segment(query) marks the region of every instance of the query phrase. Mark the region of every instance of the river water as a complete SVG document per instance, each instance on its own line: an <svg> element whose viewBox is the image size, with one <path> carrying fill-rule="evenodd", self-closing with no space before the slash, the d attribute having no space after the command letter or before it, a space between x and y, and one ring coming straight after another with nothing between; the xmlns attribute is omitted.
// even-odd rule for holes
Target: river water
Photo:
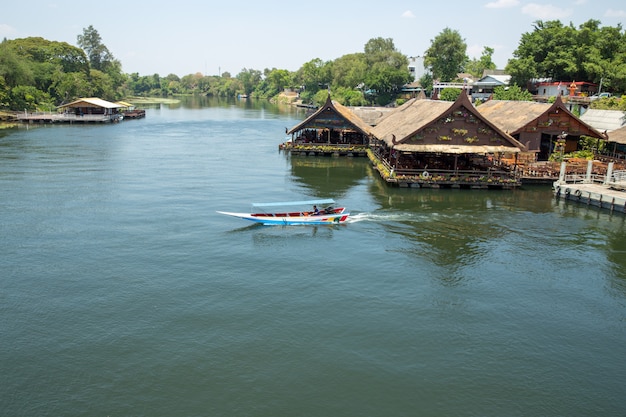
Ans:
<svg viewBox="0 0 626 417"><path fill-rule="evenodd" d="M398 189L385 186L365 158L324 158L286 155L277 150L286 130L307 117L302 111L256 102L212 102L196 99L178 105L149 107L146 118L109 125L55 125L0 131L0 416L617 416L626 413L626 216L553 199L549 187L526 187L512 191ZM252 202L283 201L333 197L353 214L345 225L276 227L261 226L216 214L217 210L248 211Z"/></svg>

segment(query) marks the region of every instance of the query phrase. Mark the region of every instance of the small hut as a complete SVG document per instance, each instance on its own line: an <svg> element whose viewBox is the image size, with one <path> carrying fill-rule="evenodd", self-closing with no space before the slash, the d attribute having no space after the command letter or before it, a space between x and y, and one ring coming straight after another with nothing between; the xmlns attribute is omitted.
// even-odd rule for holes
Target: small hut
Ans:
<svg viewBox="0 0 626 417"><path fill-rule="evenodd" d="M368 146L371 138L371 127L346 107L338 103L331 100L329 95L324 105L319 108L315 112L300 123L286 132L291 138L292 145L312 144L345 145L353 145Z"/></svg>
<svg viewBox="0 0 626 417"><path fill-rule="evenodd" d="M119 110L125 106L118 103L114 103L98 98L81 98L59 107L64 113L74 115L78 117L100 118L115 121L122 117Z"/></svg>

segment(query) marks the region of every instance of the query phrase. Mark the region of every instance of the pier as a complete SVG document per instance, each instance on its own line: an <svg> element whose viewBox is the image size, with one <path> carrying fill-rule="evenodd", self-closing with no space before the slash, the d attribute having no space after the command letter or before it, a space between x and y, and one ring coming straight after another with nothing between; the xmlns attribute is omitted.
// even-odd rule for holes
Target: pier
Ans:
<svg viewBox="0 0 626 417"><path fill-rule="evenodd" d="M613 171L614 166L613 162L609 163L605 176L593 174L593 163L589 160L586 175L566 175L566 163L562 162L559 178L553 185L554 192L556 197L579 202L579 203L619 212L626 213L626 171Z"/></svg>
<svg viewBox="0 0 626 417"><path fill-rule="evenodd" d="M25 112L17 115L17 119L19 122L32 124L37 123L43 124L48 123L110 123L119 121L124 117L120 114L89 114L79 115L71 113L34 112L33 113Z"/></svg>

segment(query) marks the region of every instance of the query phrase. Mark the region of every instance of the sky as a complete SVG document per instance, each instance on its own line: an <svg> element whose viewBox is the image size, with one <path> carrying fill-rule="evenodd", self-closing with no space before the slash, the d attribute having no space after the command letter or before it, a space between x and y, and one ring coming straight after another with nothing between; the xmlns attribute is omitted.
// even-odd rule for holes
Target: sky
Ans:
<svg viewBox="0 0 626 417"><path fill-rule="evenodd" d="M495 49L492 60L502 70L519 44L522 34L533 31L533 22L555 20L577 27L590 19L599 20L602 26L626 26L626 3L622 0L514 0L418 1L392 0L382 1L360 0L273 1L223 0L216 2L179 0L84 2L53 0L10 1L3 5L0 17L0 39L35 37L77 45L77 36L91 25L99 32L103 43L121 64L123 72L165 76L172 73L181 76L191 74L218 75L228 71L233 77L243 70L285 69L294 72L307 62L317 58L328 62L347 54L362 52L366 43L374 38L392 39L397 50L410 57L423 56L434 38L446 28L458 31L467 45L467 55L471 58L479 58L485 46Z"/></svg>

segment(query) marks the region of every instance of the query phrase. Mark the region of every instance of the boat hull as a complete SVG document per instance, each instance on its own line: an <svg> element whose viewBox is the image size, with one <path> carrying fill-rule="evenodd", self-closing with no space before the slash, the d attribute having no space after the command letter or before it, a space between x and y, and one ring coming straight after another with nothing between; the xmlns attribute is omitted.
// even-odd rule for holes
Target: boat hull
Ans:
<svg viewBox="0 0 626 417"><path fill-rule="evenodd" d="M218 213L266 225L322 225L339 224L344 222L349 218L349 213L345 213L342 208L341 212L335 212L328 214L310 215L306 213L292 214L285 213L281 214L257 213L239 213L218 211Z"/></svg>

